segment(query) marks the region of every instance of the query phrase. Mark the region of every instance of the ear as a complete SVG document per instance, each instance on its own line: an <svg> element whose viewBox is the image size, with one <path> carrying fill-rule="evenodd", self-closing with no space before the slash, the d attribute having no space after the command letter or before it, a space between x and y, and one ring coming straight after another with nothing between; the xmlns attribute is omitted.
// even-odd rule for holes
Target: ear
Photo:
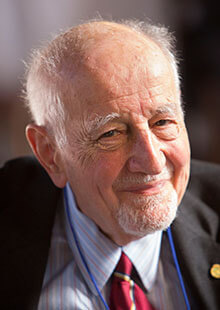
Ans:
<svg viewBox="0 0 220 310"><path fill-rule="evenodd" d="M34 153L38 160L45 169L55 185L58 187L63 188L66 184L67 180L63 166L61 157L60 152L57 146L44 127L33 124L29 124L26 128L26 136L29 143Z"/></svg>

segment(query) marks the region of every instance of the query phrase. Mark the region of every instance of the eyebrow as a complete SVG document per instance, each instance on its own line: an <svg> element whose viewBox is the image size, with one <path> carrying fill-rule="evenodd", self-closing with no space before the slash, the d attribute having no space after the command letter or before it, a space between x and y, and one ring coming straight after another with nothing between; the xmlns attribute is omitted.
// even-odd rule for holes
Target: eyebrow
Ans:
<svg viewBox="0 0 220 310"><path fill-rule="evenodd" d="M181 107L177 105L179 104L172 102L171 103L164 105L156 109L156 114L161 114L170 113L172 114L176 112L180 109L181 111Z"/></svg>
<svg viewBox="0 0 220 310"><path fill-rule="evenodd" d="M88 132L90 132L94 130L96 130L102 127L107 124L107 123L112 121L117 120L120 118L120 114L113 112L105 116L96 115L96 117L92 120L86 120L85 123L86 128Z"/></svg>

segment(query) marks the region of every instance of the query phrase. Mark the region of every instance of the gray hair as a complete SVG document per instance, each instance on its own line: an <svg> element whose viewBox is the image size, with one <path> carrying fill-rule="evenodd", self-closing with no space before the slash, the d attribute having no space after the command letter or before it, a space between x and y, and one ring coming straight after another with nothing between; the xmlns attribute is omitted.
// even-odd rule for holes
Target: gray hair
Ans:
<svg viewBox="0 0 220 310"><path fill-rule="evenodd" d="M120 25L124 31L131 31L136 33L140 36L149 38L157 44L166 56L172 67L177 90L180 88L180 80L178 70L178 61L175 52L175 39L166 27L153 25L149 22L142 22L134 20L122 21L117 23L105 21L93 21L74 27L59 35L44 48L39 49L33 52L26 76L26 88L25 92L26 96L26 104L35 123L45 127L49 133L53 136L58 146L61 147L66 143L65 122L68 118L63 102L72 98L68 98L68 84L67 77L72 78L76 72L76 68L82 63L86 52L89 48L94 46L97 41L101 41L103 37L113 38L120 37L121 32L116 28Z"/></svg>

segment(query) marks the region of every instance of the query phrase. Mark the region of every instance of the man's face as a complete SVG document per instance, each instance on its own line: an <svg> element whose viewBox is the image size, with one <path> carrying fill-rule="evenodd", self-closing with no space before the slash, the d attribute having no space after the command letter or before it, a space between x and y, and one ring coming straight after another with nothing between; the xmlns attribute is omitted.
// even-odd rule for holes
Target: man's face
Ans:
<svg viewBox="0 0 220 310"><path fill-rule="evenodd" d="M188 140L179 101L179 94L174 81L173 72L169 63L158 47L152 41L141 42L132 40L121 45L112 43L99 46L89 53L88 61L78 74L77 87L74 94L70 94L70 100L76 97L81 99L68 106L69 118L66 127L68 145L62 150L66 174L76 198L77 204L80 210L94 221L103 232L120 246L154 231L167 228L175 217L177 206L181 200L188 182L190 154Z"/></svg>

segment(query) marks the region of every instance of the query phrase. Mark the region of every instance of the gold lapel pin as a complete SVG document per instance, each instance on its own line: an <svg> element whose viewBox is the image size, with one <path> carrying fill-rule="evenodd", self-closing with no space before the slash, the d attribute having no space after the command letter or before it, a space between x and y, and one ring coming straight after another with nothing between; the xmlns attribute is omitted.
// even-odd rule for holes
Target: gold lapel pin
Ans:
<svg viewBox="0 0 220 310"><path fill-rule="evenodd" d="M212 277L216 279L220 279L220 264L213 264L210 270L210 273Z"/></svg>

